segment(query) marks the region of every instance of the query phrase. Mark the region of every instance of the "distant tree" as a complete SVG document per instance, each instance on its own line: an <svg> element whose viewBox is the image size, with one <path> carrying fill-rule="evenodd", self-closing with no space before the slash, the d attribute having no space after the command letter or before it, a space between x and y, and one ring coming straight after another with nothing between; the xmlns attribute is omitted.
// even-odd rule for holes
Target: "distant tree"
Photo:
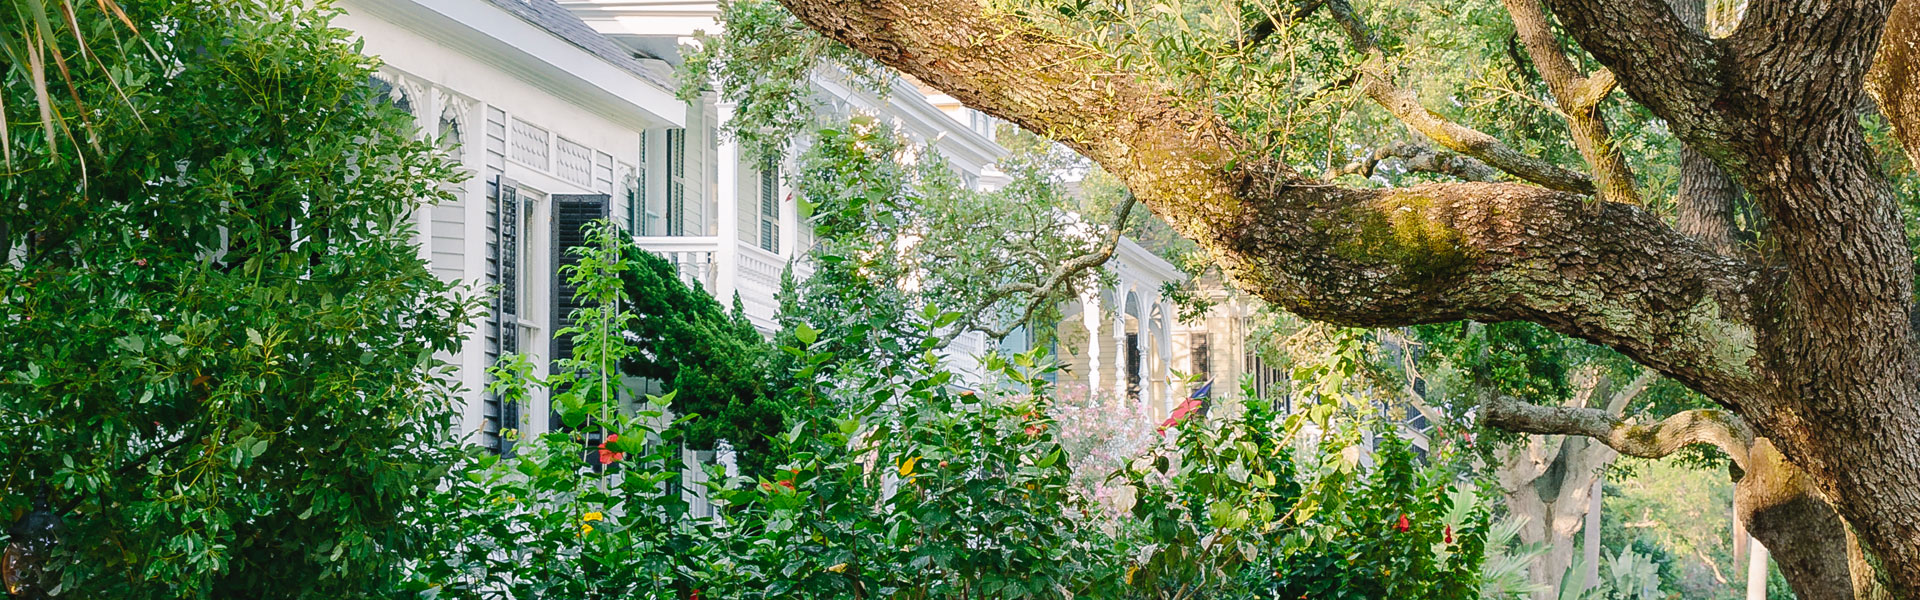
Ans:
<svg viewBox="0 0 1920 600"><path fill-rule="evenodd" d="M37 62L61 57L65 94L43 95L23 62L10 61L0 82L9 163L0 179L0 519L12 522L45 494L45 513L64 522L37 592L79 598L344 598L377 594L401 576L394 555L422 537L399 517L428 491L454 442L453 389L437 356L455 350L473 310L428 270L413 240L412 216L422 201L451 201L454 164L416 133L411 118L368 88L377 63L328 22L338 12L325 1L118 0L135 33L105 3L73 2L74 32L86 32L85 50L72 34L44 38ZM51 106L48 128L85 134L48 136L35 114L36 97ZM13 10L45 9L39 2L13 2Z"/></svg>

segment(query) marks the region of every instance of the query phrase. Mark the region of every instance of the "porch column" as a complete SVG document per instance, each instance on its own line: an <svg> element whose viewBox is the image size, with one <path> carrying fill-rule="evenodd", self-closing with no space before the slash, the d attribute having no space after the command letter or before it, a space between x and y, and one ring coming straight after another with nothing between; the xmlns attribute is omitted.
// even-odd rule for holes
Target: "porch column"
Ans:
<svg viewBox="0 0 1920 600"><path fill-rule="evenodd" d="M1154 324L1159 328L1156 335L1159 364L1158 369L1163 394L1162 402L1169 412L1185 398L1177 395L1177 389L1171 378L1172 344L1172 329L1173 319L1171 302L1163 298L1158 300L1159 317Z"/></svg>
<svg viewBox="0 0 1920 600"><path fill-rule="evenodd" d="M1081 324L1087 332L1087 338L1084 347L1088 358L1087 377L1089 399L1097 398L1100 387L1100 341L1099 337L1100 307L1098 293L1092 290L1083 290L1079 298L1082 305Z"/></svg>
<svg viewBox="0 0 1920 600"><path fill-rule="evenodd" d="M1127 400L1128 388L1128 378L1126 368L1128 357L1126 342L1125 320L1127 304L1126 296L1127 290L1123 287L1116 287L1115 293L1116 311L1112 320L1112 334L1115 351L1113 372L1116 397L1123 403Z"/></svg>
<svg viewBox="0 0 1920 600"><path fill-rule="evenodd" d="M724 306L732 307L732 300L737 290L740 210L739 205L739 146L730 136L721 136L716 157L717 181L712 194L716 209L717 245L715 252L715 298ZM716 105L718 127L724 128L733 117L735 105L723 102ZM701 131L700 141L704 144L706 136L719 136L720 128ZM694 171L693 165L689 165L689 171Z"/></svg>

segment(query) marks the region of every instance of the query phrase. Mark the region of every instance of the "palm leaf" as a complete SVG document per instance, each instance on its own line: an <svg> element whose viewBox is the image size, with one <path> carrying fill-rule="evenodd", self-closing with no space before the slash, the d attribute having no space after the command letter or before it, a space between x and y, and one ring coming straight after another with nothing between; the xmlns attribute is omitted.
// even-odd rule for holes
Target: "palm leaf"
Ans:
<svg viewBox="0 0 1920 600"><path fill-rule="evenodd" d="M25 64L50 155L57 157L61 132L74 143L77 152L81 145L81 136L63 122L60 112L53 104L49 88L47 61L50 57L75 104L82 132L91 132L93 127L70 66L56 39L63 34L54 26L47 0L15 0L12 31L0 30L0 50L15 64ZM103 59L88 45L72 0L56 0L66 34L73 36L83 61L90 57L122 100L132 109L131 101ZM3 100L0 100L0 155L11 169L12 163L10 125ZM110 15L136 34L140 31L115 0L94 0L100 11ZM142 38L142 43L158 61L158 53ZM86 139L99 151L97 141L90 134ZM137 122L141 119L137 111L132 111Z"/></svg>

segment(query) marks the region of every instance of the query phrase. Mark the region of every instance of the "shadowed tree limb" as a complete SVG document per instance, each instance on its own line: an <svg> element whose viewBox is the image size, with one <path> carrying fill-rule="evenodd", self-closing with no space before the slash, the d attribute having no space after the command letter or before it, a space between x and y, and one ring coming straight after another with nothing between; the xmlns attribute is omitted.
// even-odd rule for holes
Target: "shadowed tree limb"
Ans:
<svg viewBox="0 0 1920 600"><path fill-rule="evenodd" d="M1099 53L967 0L870 0L851 4L821 0L782 0L794 14L818 30L982 110L1061 141L1121 177L1143 202L1208 251L1242 288L1305 317L1349 325L1380 326L1462 319L1539 321L1560 332L1607 344L1718 397L1742 397L1756 384L1746 362L1752 347L1747 295L1759 272L1753 266L1717 254L1638 208L1515 184L1434 184L1394 190L1352 189L1310 182L1274 159L1246 154L1249 145L1219 118L1126 73L1106 68Z"/></svg>
<svg viewBox="0 0 1920 600"><path fill-rule="evenodd" d="M1580 406L1543 406L1496 394L1487 394L1481 403L1487 425L1514 432L1547 435L1576 435L1596 439L1623 454L1644 458L1661 458L1687 445L1701 443L1713 444L1728 454L1737 466L1746 468L1748 447L1752 444L1753 432L1738 416L1721 409L1700 409L1685 411L1651 424L1636 424L1623 420L1616 411Z"/></svg>
<svg viewBox="0 0 1920 600"><path fill-rule="evenodd" d="M1331 175L1357 175L1364 178L1371 178L1379 163L1390 158L1398 158L1408 171L1442 174L1466 181L1489 182L1500 180L1500 171L1470 156L1441 152L1423 144L1408 142L1396 142L1375 150L1331 173Z"/></svg>

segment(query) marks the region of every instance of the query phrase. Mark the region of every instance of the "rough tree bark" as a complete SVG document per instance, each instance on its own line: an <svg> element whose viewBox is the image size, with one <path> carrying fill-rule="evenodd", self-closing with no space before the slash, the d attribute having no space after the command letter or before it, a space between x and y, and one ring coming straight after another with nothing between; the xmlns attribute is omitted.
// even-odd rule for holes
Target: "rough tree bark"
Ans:
<svg viewBox="0 0 1920 600"><path fill-rule="evenodd" d="M1640 199L1633 176L1599 112L1599 105L1613 90L1616 83L1612 73L1603 69L1595 73L1583 73L1566 54L1554 32L1541 0L1504 0L1519 39L1566 119L1574 145L1592 171L1598 193L1605 200L1639 204Z"/></svg>
<svg viewBox="0 0 1920 600"><path fill-rule="evenodd" d="M1890 15L1874 66L1869 72L1867 86L1892 124L1910 159L1916 165L1920 165L1920 0L1901 0Z"/></svg>
<svg viewBox="0 0 1920 600"><path fill-rule="evenodd" d="M1740 29L1715 40L1684 25L1663 0L1548 0L1547 5L1581 46L1612 72L1623 91L1666 121L1679 138L1720 165L1749 195L1768 227L1763 253L1750 258L1723 255L1634 206L1516 184L1443 184L1391 190L1349 189L1309 182L1282 163L1246 152L1250 145L1218 116L1109 64L1096 50L1054 36L975 0L781 0L799 19L829 36L989 113L1059 140L1118 174L1147 206L1212 253L1241 287L1303 317L1356 326L1390 326L1459 319L1530 321L1613 348L1725 404L1779 448L1837 508L1867 549L1886 567L1896 597L1920 600L1920 353L1908 320L1914 278L1900 213L1853 116L1892 5L1891 0L1753 0Z"/></svg>

